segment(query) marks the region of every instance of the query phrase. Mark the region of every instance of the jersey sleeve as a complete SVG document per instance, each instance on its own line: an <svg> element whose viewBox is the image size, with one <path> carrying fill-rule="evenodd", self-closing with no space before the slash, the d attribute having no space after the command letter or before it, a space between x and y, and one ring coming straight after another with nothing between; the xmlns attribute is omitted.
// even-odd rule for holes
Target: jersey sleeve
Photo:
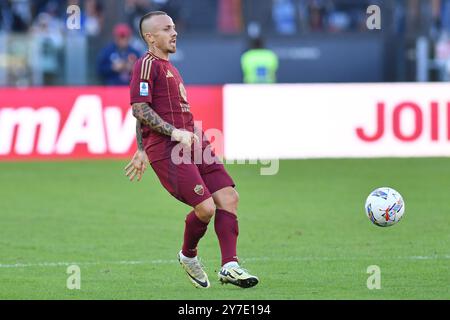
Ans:
<svg viewBox="0 0 450 320"><path fill-rule="evenodd" d="M154 86L155 70L156 64L155 66L152 60L153 59L145 58L137 61L134 66L131 78L130 85L130 104L146 102L148 103L152 103L152 97Z"/></svg>

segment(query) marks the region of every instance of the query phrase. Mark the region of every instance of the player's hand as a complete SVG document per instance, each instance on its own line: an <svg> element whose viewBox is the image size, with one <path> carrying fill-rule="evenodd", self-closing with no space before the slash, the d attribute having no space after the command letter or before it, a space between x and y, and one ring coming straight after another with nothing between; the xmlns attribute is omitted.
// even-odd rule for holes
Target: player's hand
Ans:
<svg viewBox="0 0 450 320"><path fill-rule="evenodd" d="M191 132L183 130L175 129L172 133L172 137L174 140L179 142L188 147L190 147L194 142L199 143L199 139L198 136Z"/></svg>
<svg viewBox="0 0 450 320"><path fill-rule="evenodd" d="M147 154L143 151L137 150L132 159L125 168L126 174L130 181L133 181L136 176L137 176L137 181L140 181L147 167L148 161Z"/></svg>

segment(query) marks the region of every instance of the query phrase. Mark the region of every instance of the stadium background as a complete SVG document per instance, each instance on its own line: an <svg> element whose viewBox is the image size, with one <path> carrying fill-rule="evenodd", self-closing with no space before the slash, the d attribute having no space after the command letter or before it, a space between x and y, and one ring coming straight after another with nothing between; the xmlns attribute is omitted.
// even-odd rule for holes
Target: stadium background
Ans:
<svg viewBox="0 0 450 320"><path fill-rule="evenodd" d="M450 0L353 1L349 0L194 0L42 1L14 0L0 2L0 295L2 299L415 299L446 299L450 298L448 184L450 176L450 100L447 82L450 78ZM244 265L261 277L261 286L245 291L213 285L212 294L191 289L174 257L181 241L184 215L189 209L168 196L150 170L140 184L130 185L123 174L123 168L135 149L134 122L129 109L127 86L106 86L97 72L98 54L112 39L112 31L117 23L127 23L134 31L131 43L139 52L145 52L135 26L141 14L154 9L164 10L174 18L179 33L177 54L171 59L183 75L193 113L211 135L224 132L214 143L217 152L229 160L249 160L252 164L228 164L241 196L239 253ZM263 35L267 46L279 57L278 84L243 85L240 58L256 29ZM364 213L364 200L372 189L386 185L396 188L406 198L406 218L398 225L385 230L371 226ZM216 237L210 229L199 248L212 280L219 261ZM378 265L382 273L382 290L369 290L366 285L369 265ZM81 270L81 290L67 290L67 266L78 265ZM381 30L369 30L366 25L368 5L381 7ZM69 30L66 23L73 15L65 10L71 5L81 6L81 29ZM261 160L281 158L277 175L261 176Z"/></svg>

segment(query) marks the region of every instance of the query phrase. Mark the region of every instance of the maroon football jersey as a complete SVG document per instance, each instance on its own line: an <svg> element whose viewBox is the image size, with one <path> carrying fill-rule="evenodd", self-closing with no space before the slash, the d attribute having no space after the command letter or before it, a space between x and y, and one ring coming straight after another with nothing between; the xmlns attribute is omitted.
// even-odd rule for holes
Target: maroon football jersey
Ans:
<svg viewBox="0 0 450 320"><path fill-rule="evenodd" d="M149 51L135 63L130 84L131 94L131 104L136 103L145 102L149 103L154 111L165 121L179 129L184 129L194 133L194 124L183 81L178 71L169 61L159 58ZM177 141L171 141L170 137L159 133L146 126L142 126L143 143L150 162L169 158L171 153L172 147L176 145Z"/></svg>

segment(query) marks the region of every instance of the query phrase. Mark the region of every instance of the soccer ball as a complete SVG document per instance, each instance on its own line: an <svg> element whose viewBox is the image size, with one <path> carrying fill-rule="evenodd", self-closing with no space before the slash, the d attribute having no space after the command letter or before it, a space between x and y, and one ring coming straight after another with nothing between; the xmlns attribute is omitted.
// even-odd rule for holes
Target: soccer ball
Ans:
<svg viewBox="0 0 450 320"><path fill-rule="evenodd" d="M400 221L404 215L405 205L402 196L394 189L386 187L378 188L371 192L366 201L365 206L367 216L372 222L374 224L381 227L388 227L393 225Z"/></svg>

